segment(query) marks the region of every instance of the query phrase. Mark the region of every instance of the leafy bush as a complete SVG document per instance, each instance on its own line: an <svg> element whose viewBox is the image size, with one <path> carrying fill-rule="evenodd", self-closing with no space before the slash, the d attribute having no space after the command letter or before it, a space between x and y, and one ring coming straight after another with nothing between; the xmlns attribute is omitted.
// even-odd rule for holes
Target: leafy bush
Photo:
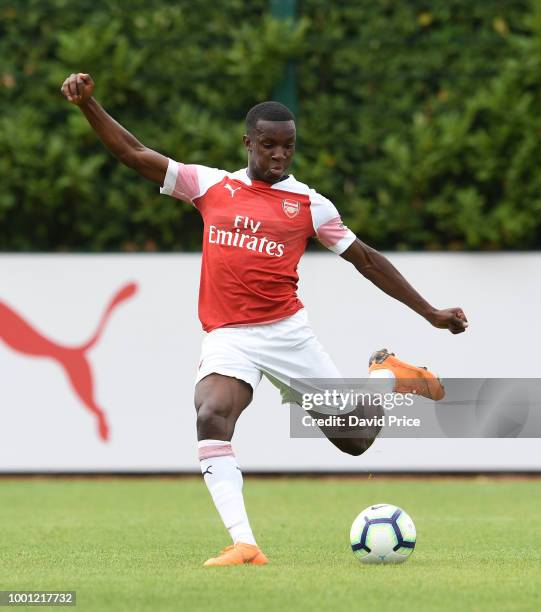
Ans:
<svg viewBox="0 0 541 612"><path fill-rule="evenodd" d="M379 248L479 249L540 247L541 176L535 163L540 158L541 16L526 0L443 0L400 2L381 0L335 3L318 0L300 1L295 24L270 17L267 0L185 0L171 4L162 0L133 0L128 4L107 0L0 0L0 249L18 251L182 250L200 248L201 224L197 211L157 194L158 190L115 161L102 147L78 110L68 105L58 93L62 81L70 72L89 71L96 80L96 96L108 111L147 145L180 160L234 169L246 163L241 141L244 114L251 105L271 97L289 61L296 64L299 95L299 151L294 173L333 199L354 231Z"/></svg>

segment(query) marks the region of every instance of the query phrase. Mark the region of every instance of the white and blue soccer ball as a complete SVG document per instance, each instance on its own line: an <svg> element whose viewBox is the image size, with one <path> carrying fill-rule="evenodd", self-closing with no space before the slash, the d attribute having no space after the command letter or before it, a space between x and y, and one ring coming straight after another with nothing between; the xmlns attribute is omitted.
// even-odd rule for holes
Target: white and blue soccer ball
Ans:
<svg viewBox="0 0 541 612"><path fill-rule="evenodd" d="M350 542L354 554L362 563L377 564L383 564L402 563L410 556L414 549L416 541L416 528L410 516L400 508L389 504L376 504L366 508L357 516L352 525L350 533Z"/></svg>

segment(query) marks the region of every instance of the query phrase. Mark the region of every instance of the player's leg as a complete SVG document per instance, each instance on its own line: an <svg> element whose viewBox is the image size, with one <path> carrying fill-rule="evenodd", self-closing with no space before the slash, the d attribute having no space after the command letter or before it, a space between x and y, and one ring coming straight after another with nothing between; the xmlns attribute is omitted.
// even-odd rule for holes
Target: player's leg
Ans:
<svg viewBox="0 0 541 612"><path fill-rule="evenodd" d="M267 563L267 559L260 550L253 535L245 507L242 490L243 486L242 474L235 457L231 442L238 417L251 401L253 392L252 386L239 379L214 373L207 376L197 383L195 393L195 403L197 414L198 449L201 469L204 479L217 509L233 541L233 545L224 550L218 557L209 559L204 566L243 564L247 563L259 565Z"/></svg>
<svg viewBox="0 0 541 612"><path fill-rule="evenodd" d="M318 341L310 325L305 311L301 310L291 317L282 321L262 327L262 331L269 339L265 342L261 342L258 349L259 365L266 376L281 392L284 403L297 403L302 406L302 396L307 393L320 393L341 385L343 378L329 355ZM357 456L363 453L372 445L380 430L378 426L364 426L360 425L350 428L319 427L323 434L338 448L343 452ZM359 404L352 414L365 418L372 416L380 416L379 407ZM329 412L321 414L312 409L309 414L316 418L328 416ZM346 437L340 435L347 429Z"/></svg>
<svg viewBox="0 0 541 612"><path fill-rule="evenodd" d="M396 392L401 393L408 393L423 396L433 400L441 400L444 396L444 389L439 378L426 368L415 366L400 360L386 349L382 349L373 353L369 360L369 378L373 380L378 379L378 392L384 394ZM321 427L322 431L333 444L345 452L355 455L360 454L370 447L381 430L380 426L374 425L360 429L354 426L350 427L330 428ZM376 419L385 413L380 405L373 405L368 399L357 404L355 409L346 416L355 416L365 419ZM355 441L351 441L347 438L341 438L340 433L346 433L355 437Z"/></svg>
<svg viewBox="0 0 541 612"><path fill-rule="evenodd" d="M344 453L354 456L359 456L365 452L371 447L381 430L381 426L377 425L377 420L384 414L381 406L372 404L367 398L357 403L355 408L343 416L349 421L350 417L359 417L351 422L360 423L373 423L365 426L353 425L342 425L338 427L326 426L318 427L331 443ZM327 415L319 415L312 410L309 414L315 418Z"/></svg>
<svg viewBox="0 0 541 612"><path fill-rule="evenodd" d="M216 439L226 441L231 441L237 420L242 412L251 402L253 393L252 387L246 382L233 377L213 373L200 380L196 385L194 398L197 415L197 433L199 441L206 439Z"/></svg>
<svg viewBox="0 0 541 612"><path fill-rule="evenodd" d="M346 424L339 427L329 427L321 426L320 429L327 439L343 452L355 456L361 455L370 448L381 431L382 427L376 423L385 414L381 402L373 403L374 391L383 396L394 391L395 377L393 373L387 370L380 369L376 371L369 371L370 386L369 392L361 393L354 408L345 414L346 423L368 423L363 426Z"/></svg>

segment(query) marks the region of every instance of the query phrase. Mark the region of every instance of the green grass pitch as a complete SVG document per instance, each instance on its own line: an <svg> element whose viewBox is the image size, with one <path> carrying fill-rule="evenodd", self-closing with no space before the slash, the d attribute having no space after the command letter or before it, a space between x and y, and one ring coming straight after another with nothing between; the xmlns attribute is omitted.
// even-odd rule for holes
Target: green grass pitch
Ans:
<svg viewBox="0 0 541 612"><path fill-rule="evenodd" d="M267 567L202 568L202 562L230 542L200 478L169 479L35 480L0 480L0 590L77 590L77 610L102 611L230 610L295 611L333 610L422 611L541 610L541 480L448 479L390 479L377 477L349 479L245 478L246 503L258 541L271 560ZM409 560L400 566L363 566L354 558L349 546L349 528L358 511L378 501L401 505L414 519L418 531L417 547Z"/></svg>

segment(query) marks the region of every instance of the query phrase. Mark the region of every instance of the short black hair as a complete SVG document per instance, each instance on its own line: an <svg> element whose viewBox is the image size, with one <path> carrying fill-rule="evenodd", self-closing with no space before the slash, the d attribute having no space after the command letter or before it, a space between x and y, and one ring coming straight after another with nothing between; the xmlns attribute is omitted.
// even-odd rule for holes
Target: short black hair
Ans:
<svg viewBox="0 0 541 612"><path fill-rule="evenodd" d="M295 118L292 112L284 105L275 101L266 101L256 105L249 110L246 116L246 126L247 132L250 132L256 128L257 123L259 120L268 121L295 121Z"/></svg>

